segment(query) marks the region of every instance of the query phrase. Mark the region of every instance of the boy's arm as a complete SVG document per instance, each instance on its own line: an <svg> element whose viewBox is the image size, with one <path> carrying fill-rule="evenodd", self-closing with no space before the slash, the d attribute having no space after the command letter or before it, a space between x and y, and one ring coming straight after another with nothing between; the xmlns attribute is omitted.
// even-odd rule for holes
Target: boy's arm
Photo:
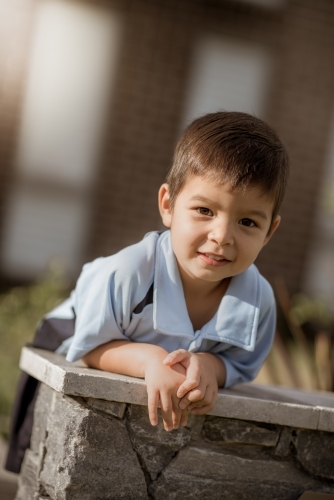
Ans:
<svg viewBox="0 0 334 500"><path fill-rule="evenodd" d="M145 378L145 366L154 358L163 360L168 354L166 350L158 346L150 344L135 343L130 341L120 340L114 340L98 347L84 356L83 360L91 367L97 368L104 371L113 372L140 378Z"/></svg>
<svg viewBox="0 0 334 500"><path fill-rule="evenodd" d="M151 233L140 242L124 249L114 255L97 259L91 263L84 266L77 282L73 299L73 306L76 315L75 328L75 334L67 355L67 360L72 362L82 358L94 348L114 340L128 341L127 332L132 322L132 314L135 308L147 294L153 281L156 244L159 234Z"/></svg>
<svg viewBox="0 0 334 500"><path fill-rule="evenodd" d="M156 425L158 421L157 409L160 402L164 425L166 430L171 430L187 424L188 412L179 408L179 399L176 394L178 389L186 379L186 370L181 364L177 363L172 366L167 366L162 362L168 353L165 349L155 345L119 340L115 340L102 345L93 350L83 357L84 361L91 367L98 368L105 371L114 372L141 378L145 378L147 384L149 417L152 425Z"/></svg>

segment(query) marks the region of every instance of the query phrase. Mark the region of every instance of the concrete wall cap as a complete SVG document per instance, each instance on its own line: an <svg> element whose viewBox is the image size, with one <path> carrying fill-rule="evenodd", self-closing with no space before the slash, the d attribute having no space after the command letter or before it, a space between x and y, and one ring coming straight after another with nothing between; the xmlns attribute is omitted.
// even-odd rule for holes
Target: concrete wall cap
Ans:
<svg viewBox="0 0 334 500"><path fill-rule="evenodd" d="M209 415L255 421L307 429L334 432L334 393L326 392L311 392L276 386L262 386L250 383L236 386L231 389L219 389L216 405ZM72 363L67 362L63 356L41 349L24 347L21 354L20 368L27 373L59 392L67 395L78 396L142 405L147 405L147 399L146 386L144 380L127 376L102 371L86 367L82 362Z"/></svg>

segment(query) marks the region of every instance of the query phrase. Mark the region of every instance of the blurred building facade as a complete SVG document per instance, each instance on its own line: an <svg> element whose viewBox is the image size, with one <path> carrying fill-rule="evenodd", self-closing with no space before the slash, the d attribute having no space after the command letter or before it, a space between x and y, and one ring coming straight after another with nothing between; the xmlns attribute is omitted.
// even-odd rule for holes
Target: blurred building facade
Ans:
<svg viewBox="0 0 334 500"><path fill-rule="evenodd" d="M329 0L53 0L1 0L0 6L0 276L4 284L34 279L53 255L61 255L67 261L72 278L76 277L83 263L97 256L110 254L142 238L144 232L162 228L157 208L157 191L171 165L174 146L180 131L195 116L218 109L246 111L263 118L278 131L289 151L292 167L289 189L281 212L282 224L278 232L256 261L260 269L270 281L283 278L291 291L321 288L329 275L334 247L333 202L322 203L334 184L334 73L334 3Z"/></svg>

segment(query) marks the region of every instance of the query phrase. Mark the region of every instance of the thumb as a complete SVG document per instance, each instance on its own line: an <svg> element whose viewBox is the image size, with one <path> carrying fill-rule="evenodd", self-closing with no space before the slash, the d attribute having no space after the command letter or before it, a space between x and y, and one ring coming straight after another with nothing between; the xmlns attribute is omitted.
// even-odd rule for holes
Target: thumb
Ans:
<svg viewBox="0 0 334 500"><path fill-rule="evenodd" d="M177 363L181 363L186 367L187 363L190 359L191 353L190 353L184 349L179 349L177 350L172 352L168 354L166 358L163 361L164 365L171 366Z"/></svg>

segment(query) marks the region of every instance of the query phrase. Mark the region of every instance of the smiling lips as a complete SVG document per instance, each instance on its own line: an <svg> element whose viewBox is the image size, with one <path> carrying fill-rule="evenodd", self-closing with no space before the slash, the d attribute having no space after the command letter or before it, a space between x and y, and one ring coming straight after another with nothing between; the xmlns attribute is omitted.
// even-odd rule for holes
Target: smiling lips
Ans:
<svg viewBox="0 0 334 500"><path fill-rule="evenodd" d="M229 263L231 261L222 256L216 255L214 254L197 252L202 261L207 264L213 266L220 267L218 266L223 266Z"/></svg>

